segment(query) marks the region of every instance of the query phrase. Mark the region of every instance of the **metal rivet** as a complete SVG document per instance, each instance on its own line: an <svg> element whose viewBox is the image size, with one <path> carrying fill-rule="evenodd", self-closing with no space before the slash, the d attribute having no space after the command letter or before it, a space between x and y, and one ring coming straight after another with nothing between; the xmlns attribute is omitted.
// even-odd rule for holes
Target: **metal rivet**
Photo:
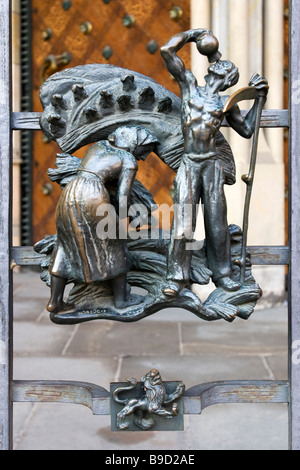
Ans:
<svg viewBox="0 0 300 470"><path fill-rule="evenodd" d="M48 40L52 37L53 33L52 29L50 28L46 28L46 29L42 31L42 36L43 40L47 41Z"/></svg>
<svg viewBox="0 0 300 470"><path fill-rule="evenodd" d="M69 10L72 5L72 4L71 0L64 0L62 4L63 7L65 11Z"/></svg>
<svg viewBox="0 0 300 470"><path fill-rule="evenodd" d="M123 21L123 25L128 28L130 28L135 24L135 20L134 17L128 14L124 16Z"/></svg>
<svg viewBox="0 0 300 470"><path fill-rule="evenodd" d="M159 47L156 41L154 40L152 40L148 43L147 48L148 52L151 54L153 54L157 51Z"/></svg>
<svg viewBox="0 0 300 470"><path fill-rule="evenodd" d="M169 12L170 18L175 21L177 21L183 17L183 12L182 8L178 6L174 6Z"/></svg>
<svg viewBox="0 0 300 470"><path fill-rule="evenodd" d="M42 193L46 196L50 195L52 193L53 189L53 187L51 183L47 183L42 186Z"/></svg>
<svg viewBox="0 0 300 470"><path fill-rule="evenodd" d="M92 24L88 21L84 22L80 25L81 32L85 35L86 35L90 34L93 28Z"/></svg>
<svg viewBox="0 0 300 470"><path fill-rule="evenodd" d="M111 47L109 46L107 46L103 49L102 54L106 60L109 60L112 55L113 55L113 51Z"/></svg>
<svg viewBox="0 0 300 470"><path fill-rule="evenodd" d="M42 141L46 144L50 143L51 142L50 138L45 135L42 136Z"/></svg>

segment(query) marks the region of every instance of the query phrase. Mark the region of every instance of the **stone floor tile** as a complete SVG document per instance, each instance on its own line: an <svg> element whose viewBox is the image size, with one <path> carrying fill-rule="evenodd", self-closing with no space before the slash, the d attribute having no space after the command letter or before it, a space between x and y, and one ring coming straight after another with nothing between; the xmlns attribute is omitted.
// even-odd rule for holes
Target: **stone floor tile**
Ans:
<svg viewBox="0 0 300 470"><path fill-rule="evenodd" d="M14 380L62 380L90 382L103 387L109 390L110 382L116 381L116 375L118 367L118 359L113 357L89 358L44 357L35 356L37 357L16 357L14 360Z"/></svg>
<svg viewBox="0 0 300 470"><path fill-rule="evenodd" d="M56 325L49 320L49 316L45 309L49 294L49 288L39 280L40 272L36 271L14 272L15 311L14 334L14 378L20 380L65 380L91 382L109 389L109 382L125 381L127 377L133 376L139 379L152 368L158 368L164 380L182 380L188 388L201 383L226 380L264 380L268 379L285 380L287 376L287 306L262 310L258 308L247 322L237 319L231 324L224 321L209 323L182 309L165 309L140 322L127 324L101 320L80 325ZM14 441L16 450L133 450L153 449L163 450L284 450L288 448L287 440L288 426L287 406L282 404L218 405L205 409L201 415L185 415L185 432L111 432L109 416L93 416L89 409L79 405L14 403ZM35 312L42 306L37 317Z"/></svg>
<svg viewBox="0 0 300 470"><path fill-rule="evenodd" d="M14 321L30 321L35 322L41 315L44 311L47 316L45 309L45 300L40 298L32 297L20 297L16 299L15 298L13 306Z"/></svg>
<svg viewBox="0 0 300 470"><path fill-rule="evenodd" d="M50 326L35 322L25 322L19 321L14 323L14 332L13 336L14 340L14 352L15 356L44 356L48 357L55 356L60 356L65 346L73 332L75 326L61 326L53 324Z"/></svg>
<svg viewBox="0 0 300 470"><path fill-rule="evenodd" d="M197 450L288 450L288 414L287 405L283 404L225 404L211 406L205 409L201 415L185 415L185 432L183 436L184 445L186 449Z"/></svg>
<svg viewBox="0 0 300 470"><path fill-rule="evenodd" d="M187 388L203 383L215 381L230 380L266 380L270 379L269 371L265 367L263 362L260 357L254 356L238 356L210 354L200 354L198 357L194 356L167 356L159 355L151 357L127 357L123 358L120 369L119 381L125 381L127 377L133 377L139 379L146 373L154 367L159 370L164 380L178 381L183 381Z"/></svg>
<svg viewBox="0 0 300 470"><path fill-rule="evenodd" d="M100 321L84 325L79 329L68 349L67 355L97 355L106 356L110 355L117 356L148 356L154 355L159 351L162 353L167 350L170 354L179 352L178 331L177 325L168 323L160 322L159 324L142 320L137 323L129 323L105 322Z"/></svg>
<svg viewBox="0 0 300 470"><path fill-rule="evenodd" d="M15 450L123 450L135 452L137 450L241 450L287 450L288 446L287 427L287 410L285 405L262 405L258 404L246 405L218 405L208 408L200 415L185 416L185 430L178 432L113 432L109 429L111 425L109 416L93 416L88 408L76 405L50 404L38 404L33 411L23 431L19 436L15 436ZM19 408L23 404L17 404Z"/></svg>
<svg viewBox="0 0 300 470"><path fill-rule="evenodd" d="M288 380L288 357L287 350L286 352L282 354L272 355L268 355L264 357L264 361L266 362L266 366L270 369L272 376L273 379L278 380Z"/></svg>
<svg viewBox="0 0 300 470"><path fill-rule="evenodd" d="M263 354L272 353L276 354L285 352L288 346L287 337L287 325L284 323L277 323L272 325L260 322L258 324L254 322L250 323L237 319L233 324L227 325L223 325L219 323L211 324L201 324L197 325L186 322L182 324L182 332L183 352L186 354L196 354L207 351L216 353L257 354Z"/></svg>

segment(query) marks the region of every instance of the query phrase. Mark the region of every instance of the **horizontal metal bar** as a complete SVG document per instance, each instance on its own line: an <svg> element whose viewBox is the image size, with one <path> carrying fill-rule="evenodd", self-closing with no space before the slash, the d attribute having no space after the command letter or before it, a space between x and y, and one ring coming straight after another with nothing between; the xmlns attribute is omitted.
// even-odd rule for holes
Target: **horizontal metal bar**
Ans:
<svg viewBox="0 0 300 470"><path fill-rule="evenodd" d="M12 250L12 255L11 266L12 268L16 266L35 266L40 265L41 262L45 259L45 255L37 253L31 246L22 246L18 247L13 247Z"/></svg>
<svg viewBox="0 0 300 470"><path fill-rule="evenodd" d="M225 381L223 382L214 382L194 386L186 391L183 398L184 402L184 414L201 414L202 410L209 406L217 404L232 403L288 403L288 381ZM78 404L88 407L94 415L110 415L110 393L103 388L94 384L81 382L55 381L13 381L13 402L50 402Z"/></svg>
<svg viewBox="0 0 300 470"><path fill-rule="evenodd" d="M90 383L80 382L56 381L13 381L13 402L52 402L78 404L88 407L92 411L94 415L110 415L110 393L102 387Z"/></svg>
<svg viewBox="0 0 300 470"><path fill-rule="evenodd" d="M42 113L36 112L13 112L12 115L12 121L11 125L13 130L40 130L40 127L39 120Z"/></svg>
<svg viewBox="0 0 300 470"><path fill-rule="evenodd" d="M39 130L40 128L39 120L42 113L36 112L12 112L12 130ZM265 128L289 127L289 117L288 110L264 110L262 116L261 123L261 127ZM225 127L228 127L228 124L225 119L222 125ZM241 114L246 115L247 111L243 110Z"/></svg>
<svg viewBox="0 0 300 470"><path fill-rule="evenodd" d="M251 260L253 265L289 265L289 248L286 246L255 246L251 247L247 247L251 255ZM34 251L33 247L13 247L12 252L12 256L11 267L20 266L32 266L39 265L46 255L42 255Z"/></svg>
<svg viewBox="0 0 300 470"><path fill-rule="evenodd" d="M289 399L289 387L287 381L227 381L223 382L217 382L197 385L186 391L184 397L184 414L200 414L205 408L216 404L235 403L288 403Z"/></svg>
<svg viewBox="0 0 300 470"><path fill-rule="evenodd" d="M265 109L262 114L260 127L263 128L279 128L277 127L288 128L289 126L289 115L288 110L271 110ZM229 127L229 126L225 119L223 123L222 122L223 127ZM244 116L249 112L244 110L240 112L242 113L243 117Z"/></svg>
<svg viewBox="0 0 300 470"><path fill-rule="evenodd" d="M288 246L251 246L247 248L251 254L251 261L253 265L289 265L289 259L290 251Z"/></svg>

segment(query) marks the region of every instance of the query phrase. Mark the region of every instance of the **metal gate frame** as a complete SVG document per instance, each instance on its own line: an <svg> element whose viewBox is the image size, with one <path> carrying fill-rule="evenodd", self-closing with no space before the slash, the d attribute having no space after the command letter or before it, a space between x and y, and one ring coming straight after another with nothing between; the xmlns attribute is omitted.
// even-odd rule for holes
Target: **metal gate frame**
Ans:
<svg viewBox="0 0 300 470"><path fill-rule="evenodd" d="M38 256L31 247L12 247L12 133L16 130L39 130L39 113L13 113L11 102L11 0L0 0L0 102L1 108L0 131L0 315L0 450L12 450L12 416L13 402L22 401L44 401L82 404L89 407L95 415L110 415L109 392L97 385L78 382L50 381L13 381L12 375L13 327L12 265L36 265L40 262ZM289 239L288 246L279 246L248 247L252 257L253 264L268 265L287 265L289 269L288 282L289 308L289 342L288 346L289 368L289 376L287 381L229 381L198 385L186 391L184 397L184 414L199 414L205 407L219 403L287 403L289 410L289 450L300 450L300 362L298 357L300 349L300 166L298 155L300 148L300 133L297 128L300 118L300 103L295 94L300 86L300 61L298 60L300 48L300 12L298 0L290 0L290 75L289 110L264 110L260 127L280 127L289 129Z"/></svg>

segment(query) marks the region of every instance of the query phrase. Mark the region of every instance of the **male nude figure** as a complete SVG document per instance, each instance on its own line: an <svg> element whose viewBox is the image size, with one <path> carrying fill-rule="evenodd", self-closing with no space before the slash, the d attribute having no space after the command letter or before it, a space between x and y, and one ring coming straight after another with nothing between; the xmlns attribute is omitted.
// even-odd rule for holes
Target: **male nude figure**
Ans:
<svg viewBox="0 0 300 470"><path fill-rule="evenodd" d="M230 181L229 168L234 168L234 162L226 162L216 153L216 138L225 115L223 109L228 96L220 96L219 92L224 91L238 82L239 76L238 69L229 61L222 61L218 42L209 30L197 29L174 35L161 49L161 54L169 71L179 84L182 97L182 128L184 140L184 154L175 179L175 189L174 204L180 209L174 219L168 255L167 272L167 282L163 289L165 295L176 296L182 288L189 284L192 251L186 250L186 242L192 241L196 223L196 208L201 199L204 210L204 223L205 227L208 265L213 274L212 278L215 285L229 291L236 291L242 286L231 279L231 265L230 238L227 219L227 208L223 184L231 184L235 181ZM205 86L200 87L191 71L187 70L183 62L177 53L188 42L195 42L200 53L206 56L212 64L209 68ZM253 135L258 101L256 101L247 115L243 117L237 105L233 106L226 115L228 124L246 139ZM266 98L268 90L267 80L255 74L248 85L257 87ZM189 205L193 207L192 217L187 217L184 207Z"/></svg>

